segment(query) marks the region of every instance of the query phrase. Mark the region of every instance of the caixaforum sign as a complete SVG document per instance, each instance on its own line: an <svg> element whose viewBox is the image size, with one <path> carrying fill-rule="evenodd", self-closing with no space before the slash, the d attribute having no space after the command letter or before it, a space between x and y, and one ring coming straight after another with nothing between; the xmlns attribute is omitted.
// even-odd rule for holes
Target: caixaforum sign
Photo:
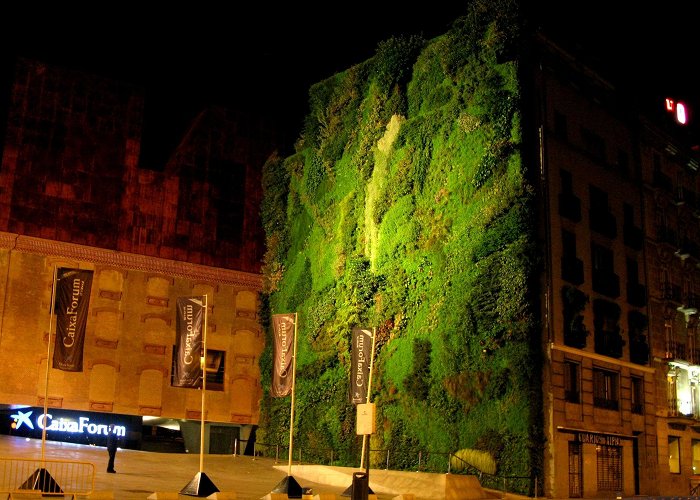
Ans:
<svg viewBox="0 0 700 500"><path fill-rule="evenodd" d="M12 421L10 425L13 430L29 432L36 430L43 430L61 433L76 434L86 434L94 436L108 436L108 424L90 422L90 417L79 414L55 416L51 413L41 413L30 408L23 410L16 410L14 414L10 415ZM126 425L113 425L113 432L118 436L123 438L126 434Z"/></svg>

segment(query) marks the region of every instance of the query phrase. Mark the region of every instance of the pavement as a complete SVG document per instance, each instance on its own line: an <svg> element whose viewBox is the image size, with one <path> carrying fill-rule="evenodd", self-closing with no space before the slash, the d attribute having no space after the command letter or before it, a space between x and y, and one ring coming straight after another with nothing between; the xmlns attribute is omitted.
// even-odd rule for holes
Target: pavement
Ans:
<svg viewBox="0 0 700 500"><path fill-rule="evenodd" d="M273 492L291 476L303 490L302 500L351 500L348 488L352 485L354 472L369 473L370 500L463 500L504 498L503 493L483 489L475 476L375 469L364 471L358 468L328 466L309 464L292 464L291 470L288 462L282 463L271 458L236 455L204 455L189 453L167 453L127 449L118 449L115 461L116 474L106 472L109 457L106 447L40 440L0 434L0 490L10 484L15 487L42 467L42 451L45 460L80 462L89 470L94 464L94 486L90 495L77 496L78 500L92 499L97 500L190 500L203 491L214 491L209 499L224 500L288 500L286 495ZM22 469L19 482L16 478L17 470L12 470L12 463L25 462L30 461L29 473ZM207 479L215 486L214 490L201 487L207 484ZM63 471L65 481L70 481L70 473ZM514 500L517 495L506 495ZM38 498L36 492L29 498Z"/></svg>
<svg viewBox="0 0 700 500"><path fill-rule="evenodd" d="M200 473L200 454L168 453L123 449L117 450L115 464L116 474L107 473L108 452L105 447L66 443L46 440L44 444L44 459L69 460L92 463L95 467L94 492L90 498L125 500L155 498L194 498L178 494ZM218 498L235 498L239 500L259 500L273 491L278 484L288 476L288 464L276 462L274 458L267 458L236 455L203 455L202 460L202 471L221 493ZM0 435L0 457L42 459L42 441L14 436ZM315 493L333 493L339 495L349 486L320 484L309 480L297 480L300 486L311 489Z"/></svg>

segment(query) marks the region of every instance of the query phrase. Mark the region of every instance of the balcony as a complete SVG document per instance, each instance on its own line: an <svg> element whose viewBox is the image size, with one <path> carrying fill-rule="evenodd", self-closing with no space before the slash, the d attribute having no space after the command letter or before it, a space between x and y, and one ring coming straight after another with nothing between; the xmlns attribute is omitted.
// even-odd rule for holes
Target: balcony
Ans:
<svg viewBox="0 0 700 500"><path fill-rule="evenodd" d="M645 285L634 282L627 282L626 290L627 296L627 302L631 305L638 307L642 307L646 306L647 300L646 288Z"/></svg>
<svg viewBox="0 0 700 500"><path fill-rule="evenodd" d="M670 177L663 173L659 170L654 170L652 182L654 187L661 190L665 191L668 193L673 193L673 184Z"/></svg>
<svg viewBox="0 0 700 500"><path fill-rule="evenodd" d="M602 209L600 208L594 208L589 211L590 224L590 228L598 233L611 239L615 238L617 234L616 223L616 219L612 213L607 210L607 208Z"/></svg>
<svg viewBox="0 0 700 500"><path fill-rule="evenodd" d="M586 348L588 332L582 322L582 316L577 316L570 328L566 329L564 333L564 345L581 349Z"/></svg>
<svg viewBox="0 0 700 500"><path fill-rule="evenodd" d="M641 365L647 365L649 362L649 346L646 339L646 336L642 336L637 338L630 338L630 362Z"/></svg>
<svg viewBox="0 0 700 500"><path fill-rule="evenodd" d="M574 222L581 222L581 203L579 198L572 194L568 193L559 193L559 216L565 217Z"/></svg>
<svg viewBox="0 0 700 500"><path fill-rule="evenodd" d="M666 282L661 284L660 291L661 298L668 301L672 301L680 304L682 301L682 296L681 287L676 284Z"/></svg>
<svg viewBox="0 0 700 500"><path fill-rule="evenodd" d="M656 237L659 242L669 244L678 250L678 236L676 231L669 227L661 225L656 228Z"/></svg>
<svg viewBox="0 0 700 500"><path fill-rule="evenodd" d="M678 360L687 361L686 350L686 346L685 344L673 341L667 342L665 357L668 360Z"/></svg>
<svg viewBox="0 0 700 500"><path fill-rule="evenodd" d="M604 355L620 359L623 353L623 347L625 343L621 336L617 333L602 331L595 331L595 352Z"/></svg>
<svg viewBox="0 0 700 500"><path fill-rule="evenodd" d="M583 263L581 259L579 259L574 256L563 255L561 259L561 275L564 280L575 285L579 285L583 283L584 277Z"/></svg>
<svg viewBox="0 0 700 500"><path fill-rule="evenodd" d="M692 409L688 408L687 402L685 406L682 399L678 398L668 397L668 417L684 418L689 419L698 419L698 415L693 414ZM684 409L686 410L684 413Z"/></svg>
<svg viewBox="0 0 700 500"><path fill-rule="evenodd" d="M698 297L694 294L689 293L682 296L681 305L677 309L678 311L683 313L687 316L697 313Z"/></svg>
<svg viewBox="0 0 700 500"><path fill-rule="evenodd" d="M592 289L597 292L612 298L616 298L620 296L619 276L610 271L593 270L592 277Z"/></svg>

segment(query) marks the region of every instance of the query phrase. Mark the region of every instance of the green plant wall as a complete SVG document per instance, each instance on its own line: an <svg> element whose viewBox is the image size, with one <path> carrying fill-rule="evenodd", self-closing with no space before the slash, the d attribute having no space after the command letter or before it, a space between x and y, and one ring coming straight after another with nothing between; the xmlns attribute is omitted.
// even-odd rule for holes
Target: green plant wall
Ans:
<svg viewBox="0 0 700 500"><path fill-rule="evenodd" d="M533 311L533 209L527 169L524 165L517 49L519 21L511 1L473 2L468 14L443 35L428 41L416 36L389 39L379 44L375 56L310 88L309 111L294 154L286 158L273 157L265 164L263 218L268 244L264 268L266 292L263 314L299 313L294 445L304 449L304 459L328 462L331 449L336 464L359 466L361 441L355 436L355 408L348 401L351 327L377 328L372 400L377 404L377 433L371 437L371 450L391 450L391 468L416 468L419 450L437 463L447 464L445 453L468 448L489 452L496 460L499 476L532 476L538 473L541 453L540 392L538 361L539 333ZM289 436L290 398L269 398L273 334L267 327L268 345L261 362L264 392L258 442L286 444ZM384 466L385 454L375 453L371 462Z"/></svg>

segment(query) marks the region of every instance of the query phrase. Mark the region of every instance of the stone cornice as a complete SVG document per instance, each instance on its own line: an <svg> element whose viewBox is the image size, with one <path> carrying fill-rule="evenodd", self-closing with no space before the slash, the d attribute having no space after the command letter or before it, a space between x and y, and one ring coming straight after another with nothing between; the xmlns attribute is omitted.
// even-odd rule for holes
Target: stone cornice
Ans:
<svg viewBox="0 0 700 500"><path fill-rule="evenodd" d="M124 252L26 236L10 233L0 232L0 249L7 249L36 254L90 262L97 264L138 271L155 273L187 279L242 287L256 291L262 290L262 275L221 268L217 268Z"/></svg>

